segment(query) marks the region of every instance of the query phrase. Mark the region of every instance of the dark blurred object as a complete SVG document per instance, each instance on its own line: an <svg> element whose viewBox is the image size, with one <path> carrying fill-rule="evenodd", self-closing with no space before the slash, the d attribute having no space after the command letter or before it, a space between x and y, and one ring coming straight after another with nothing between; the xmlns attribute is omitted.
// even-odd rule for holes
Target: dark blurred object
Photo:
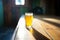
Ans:
<svg viewBox="0 0 60 40"><path fill-rule="evenodd" d="M55 15L60 17L60 0L56 0L55 3Z"/></svg>
<svg viewBox="0 0 60 40"><path fill-rule="evenodd" d="M40 7L36 7L33 9L33 13L39 15L39 14L42 15L43 13L43 9Z"/></svg>

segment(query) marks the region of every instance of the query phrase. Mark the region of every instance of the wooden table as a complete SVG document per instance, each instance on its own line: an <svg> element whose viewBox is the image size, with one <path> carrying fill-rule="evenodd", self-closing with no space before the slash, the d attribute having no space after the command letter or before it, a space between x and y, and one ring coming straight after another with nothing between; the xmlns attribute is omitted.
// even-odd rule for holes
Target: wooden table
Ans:
<svg viewBox="0 0 60 40"><path fill-rule="evenodd" d="M15 30L13 35L12 40L53 40L52 37L49 36L49 35L44 29L41 25L40 20L36 18L33 19L33 24L31 29L29 30L27 29L25 25L25 21L24 16L23 16L19 19L18 24Z"/></svg>

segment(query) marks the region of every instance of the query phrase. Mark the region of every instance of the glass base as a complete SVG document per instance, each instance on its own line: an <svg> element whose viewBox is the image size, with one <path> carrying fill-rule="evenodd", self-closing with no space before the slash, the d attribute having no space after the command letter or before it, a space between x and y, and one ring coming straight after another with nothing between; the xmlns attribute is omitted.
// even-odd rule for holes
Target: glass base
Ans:
<svg viewBox="0 0 60 40"><path fill-rule="evenodd" d="M28 30L32 28L31 26L28 26L26 27Z"/></svg>

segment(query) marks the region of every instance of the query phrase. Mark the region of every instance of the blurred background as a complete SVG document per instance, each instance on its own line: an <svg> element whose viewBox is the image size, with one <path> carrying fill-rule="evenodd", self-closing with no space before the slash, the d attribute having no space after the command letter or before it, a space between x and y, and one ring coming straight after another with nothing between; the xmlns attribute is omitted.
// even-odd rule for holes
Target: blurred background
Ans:
<svg viewBox="0 0 60 40"><path fill-rule="evenodd" d="M15 0L0 0L0 39L4 40L2 39L4 36L5 35L1 33L6 33L6 32L9 33L5 30L8 30L9 32L9 29L11 34L12 33L14 32L10 30L12 27L12 30L14 30L14 29L17 25L18 21L21 16L22 15L23 15L27 12L32 12L36 15L41 15L54 16L60 17L60 10L59 12L60 8L60 1L58 0L54 1L56 0L25 0L25 4L23 5L17 5L15 4ZM8 40L6 36L5 39L7 39ZM9 34L5 34L7 35ZM11 35L10 34L10 36L11 36Z"/></svg>

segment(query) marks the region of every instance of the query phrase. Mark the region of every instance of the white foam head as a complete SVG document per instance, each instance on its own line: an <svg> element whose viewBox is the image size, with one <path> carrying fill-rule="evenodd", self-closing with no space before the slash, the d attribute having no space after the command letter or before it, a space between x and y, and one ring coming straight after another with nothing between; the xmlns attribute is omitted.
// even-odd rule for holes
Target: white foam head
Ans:
<svg viewBox="0 0 60 40"><path fill-rule="evenodd" d="M25 13L25 15L26 15L30 16L34 14L32 13Z"/></svg>

